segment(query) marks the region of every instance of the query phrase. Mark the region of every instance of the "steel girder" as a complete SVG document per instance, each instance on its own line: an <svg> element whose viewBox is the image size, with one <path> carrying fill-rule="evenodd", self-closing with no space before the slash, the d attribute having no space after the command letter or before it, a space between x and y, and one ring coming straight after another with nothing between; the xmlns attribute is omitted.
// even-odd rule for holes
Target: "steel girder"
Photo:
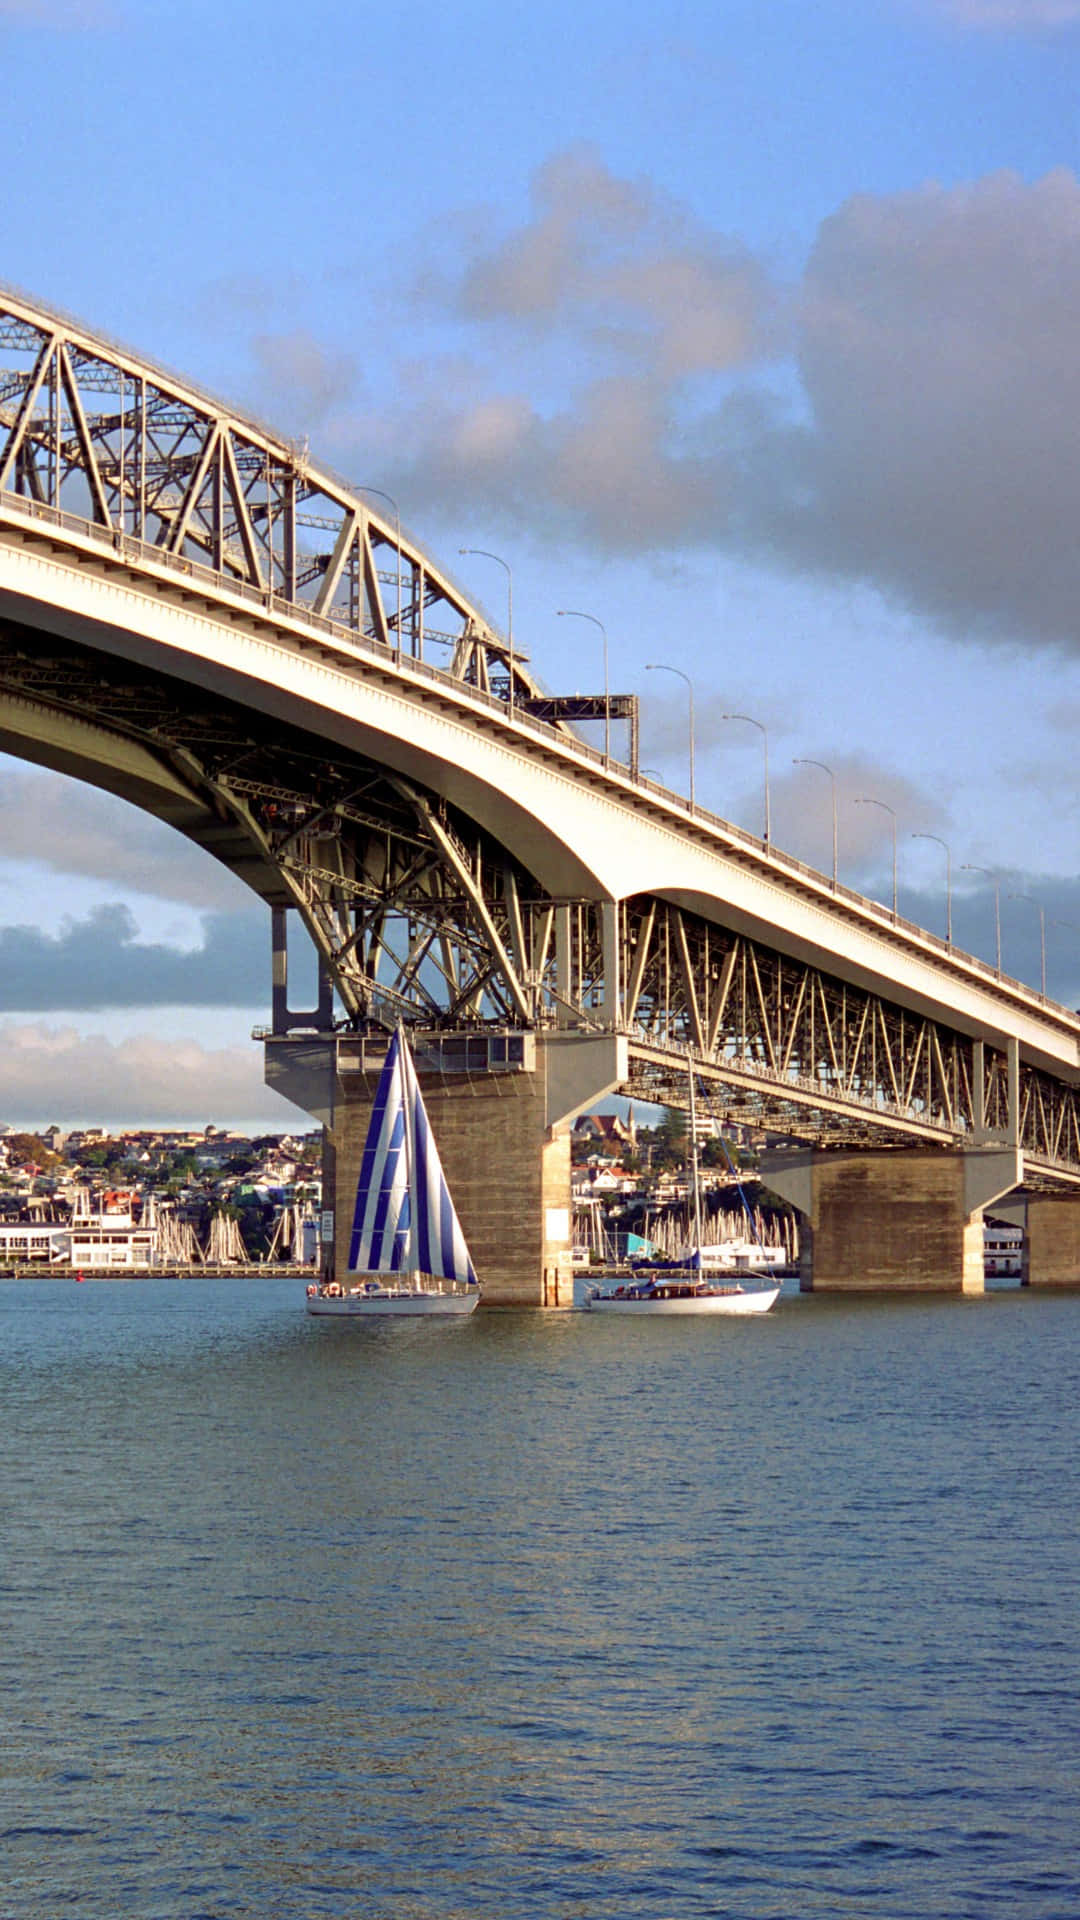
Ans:
<svg viewBox="0 0 1080 1920"><path fill-rule="evenodd" d="M187 815L173 823L241 873L271 905L296 909L312 937L347 1027L402 1016L422 1026L614 1027L629 1037L630 1091L674 1106L686 1103L689 1060L714 1090L719 1111L759 1132L830 1142L929 1140L946 1146L1011 1131L1008 1065L1003 1054L722 925L651 896L615 903L552 898L499 843L436 795L362 757L159 674L106 660L91 649L0 624L0 697L138 747L191 796ZM1019 1145L1046 1170L1080 1168L1080 1110L1074 1088L1024 1066L1017 1101Z"/></svg>

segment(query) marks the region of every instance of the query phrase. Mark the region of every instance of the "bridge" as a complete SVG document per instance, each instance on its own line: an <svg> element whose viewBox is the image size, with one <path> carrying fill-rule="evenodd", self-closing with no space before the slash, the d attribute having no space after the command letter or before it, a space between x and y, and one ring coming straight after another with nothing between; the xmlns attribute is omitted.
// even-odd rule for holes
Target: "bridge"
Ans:
<svg viewBox="0 0 1080 1920"><path fill-rule="evenodd" d="M326 1264L342 1259L371 1084L396 1019L409 1023L452 1187L494 1304L569 1304L569 1129L575 1115L610 1091L685 1106L692 1071L718 1113L763 1143L765 1178L804 1214L804 1286L982 1286L981 1209L1023 1211L1030 1284L1080 1280L1080 1016L644 776L638 766L635 696L561 696L542 686L525 651L402 526L387 496L345 482L295 445L163 369L21 295L0 291L0 749L111 791L165 821L233 870L271 909L272 1019L263 1038L267 1079L326 1127ZM293 1009L287 979L291 929L303 927L319 956L317 1006ZM580 722L605 718L605 752L580 737Z"/></svg>

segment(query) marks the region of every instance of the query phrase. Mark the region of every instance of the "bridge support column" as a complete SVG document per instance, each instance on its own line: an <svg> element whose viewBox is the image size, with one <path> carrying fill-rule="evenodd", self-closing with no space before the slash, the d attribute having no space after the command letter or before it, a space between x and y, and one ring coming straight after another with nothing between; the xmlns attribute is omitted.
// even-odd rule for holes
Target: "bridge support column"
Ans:
<svg viewBox="0 0 1080 1920"><path fill-rule="evenodd" d="M800 1284L803 1291L945 1291L980 1293L984 1290L982 1209L1022 1180L1022 1156L1015 1147L981 1146L957 1152L920 1149L778 1152L762 1155L762 1180L803 1214L800 1224Z"/></svg>
<svg viewBox="0 0 1080 1920"><path fill-rule="evenodd" d="M573 1117L628 1077L626 1039L603 1033L551 1032L506 1036L436 1034L417 1040L417 1070L435 1139L481 1283L484 1306L566 1309L572 1307L570 1133ZM266 1082L324 1123L323 1270L327 1278L345 1276L360 1163L382 1052L358 1037L343 1035L317 1039L272 1038L266 1042ZM514 1047L518 1061L493 1065L492 1049Z"/></svg>
<svg viewBox="0 0 1080 1920"><path fill-rule="evenodd" d="M1034 1287L1080 1286L1080 1199L1063 1196L1029 1196L1026 1205L1026 1222L1022 1256L1021 1285Z"/></svg>

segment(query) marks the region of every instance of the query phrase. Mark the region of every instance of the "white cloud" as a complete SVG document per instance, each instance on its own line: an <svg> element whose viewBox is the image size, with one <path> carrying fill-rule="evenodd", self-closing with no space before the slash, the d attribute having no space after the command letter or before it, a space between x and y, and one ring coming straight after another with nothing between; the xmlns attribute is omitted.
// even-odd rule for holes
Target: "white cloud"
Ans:
<svg viewBox="0 0 1080 1920"><path fill-rule="evenodd" d="M645 182L619 179L587 148L554 157L535 177L531 210L516 229L491 239L491 224L455 231L453 261L423 279L413 319L426 315L439 351L411 357L366 417L332 416L335 459L378 464L411 518L464 519L605 554L652 555L721 548L796 576L860 583L961 637L1080 646L1080 439L1080 184L1064 167L1033 183L1004 171L969 184L850 199L822 224L799 287L776 289L762 265ZM789 325L788 361L776 357Z"/></svg>
<svg viewBox="0 0 1080 1920"><path fill-rule="evenodd" d="M593 149L580 145L555 155L534 175L532 218L493 247L479 250L448 289L449 301L471 322L499 322L576 336L599 352L642 369L653 366L669 380L705 372L725 371L745 360L759 346L765 306L765 280L759 265L746 250L711 231L648 181L625 181L612 173Z"/></svg>
<svg viewBox="0 0 1080 1920"><path fill-rule="evenodd" d="M1038 638L1074 646L1080 636L1080 553L1074 533L1080 511L1080 448L1074 428L1080 399L1080 185L1064 168L1031 185L1006 172L954 190L933 186L890 197L852 199L822 226L805 278L800 369L811 411L809 425L762 431L746 451L742 500L744 530L791 565L872 582L900 601L972 637Z"/></svg>
<svg viewBox="0 0 1080 1920"><path fill-rule="evenodd" d="M189 1039L165 1040L155 1034L136 1035L116 1044L99 1035L83 1034L74 1028L4 1021L0 1026L0 1118L16 1126L43 1126L54 1120L63 1126L258 1124L281 1128L297 1125L297 1109L262 1085L262 1051L254 1045L210 1050Z"/></svg>
<svg viewBox="0 0 1080 1920"><path fill-rule="evenodd" d="M433 243L443 254L414 283L409 335L429 330L433 351L414 353L385 386L383 404L336 412L326 424L334 461L389 473L387 484L408 506L408 517L477 511L624 551L710 537L725 511L724 462L701 452L691 431L704 393L713 393L775 346L779 325L774 288L759 261L646 181L620 179L590 148L576 147L556 155L536 172L526 220L491 239L493 220L462 220ZM283 368L276 385L285 404L290 382Z"/></svg>

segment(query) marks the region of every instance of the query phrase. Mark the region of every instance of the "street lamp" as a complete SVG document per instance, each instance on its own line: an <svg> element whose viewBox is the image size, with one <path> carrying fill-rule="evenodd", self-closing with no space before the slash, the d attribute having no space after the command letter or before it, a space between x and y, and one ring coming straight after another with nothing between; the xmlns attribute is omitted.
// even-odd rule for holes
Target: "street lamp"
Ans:
<svg viewBox="0 0 1080 1920"><path fill-rule="evenodd" d="M375 495L389 503L394 511L397 548L397 606L395 660L400 664L401 654L402 582L401 565L401 536L400 511L396 499L383 489L360 483L354 483L356 491Z"/></svg>
<svg viewBox="0 0 1080 1920"><path fill-rule="evenodd" d="M466 548L458 549L460 555L475 555L488 558L503 567L507 575L508 589L508 628L509 710L510 718L513 719L515 698L514 683L513 614L512 587L512 575L510 566L502 557L487 550Z"/></svg>
<svg viewBox="0 0 1080 1920"><path fill-rule="evenodd" d="M661 663L648 663L645 669L651 671L660 670L675 674L683 680L688 688L689 710L689 801L691 813L695 811L695 744L694 699L693 683L688 675L680 669Z"/></svg>
<svg viewBox="0 0 1080 1920"><path fill-rule="evenodd" d="M869 804L877 806L890 814L892 822L892 913L894 923L897 918L897 845L896 812L889 804L871 797L860 797L855 800L855 804Z"/></svg>
<svg viewBox="0 0 1080 1920"><path fill-rule="evenodd" d="M739 713L728 713L721 716L723 720L740 721L753 725L762 734L764 751L765 824L764 843L768 849L771 838L770 792L769 779L768 736L766 726L750 716Z"/></svg>
<svg viewBox="0 0 1080 1920"><path fill-rule="evenodd" d="M603 659L605 714L604 757L606 765L610 758L610 701L608 663L608 641L606 629L600 620L588 613L575 610L563 609L558 611L557 617L574 617L586 619L599 628L603 638Z"/></svg>
<svg viewBox="0 0 1080 1920"><path fill-rule="evenodd" d="M933 841L944 849L946 854L946 887L947 909L947 943L951 948L952 942L952 914L951 901L952 897L951 880L951 855L950 850L946 842L938 836L927 833L914 832L911 837L922 838Z"/></svg>
<svg viewBox="0 0 1080 1920"><path fill-rule="evenodd" d="M838 834L836 777L832 769L825 764L811 759L795 758L793 764L811 765L824 771L829 775L831 783L832 807L832 885L835 892L838 882Z"/></svg>
<svg viewBox="0 0 1080 1920"><path fill-rule="evenodd" d="M1008 898L1018 900L1025 900L1036 906L1039 913L1040 919L1041 960L1041 996L1046 999L1046 962L1045 911L1042 905L1027 893L1011 893Z"/></svg>
<svg viewBox="0 0 1080 1920"><path fill-rule="evenodd" d="M1000 977L1002 969L1000 902L1000 881L993 871L965 862L960 870L977 872L990 879L994 888L995 904L996 952L996 973Z"/></svg>

